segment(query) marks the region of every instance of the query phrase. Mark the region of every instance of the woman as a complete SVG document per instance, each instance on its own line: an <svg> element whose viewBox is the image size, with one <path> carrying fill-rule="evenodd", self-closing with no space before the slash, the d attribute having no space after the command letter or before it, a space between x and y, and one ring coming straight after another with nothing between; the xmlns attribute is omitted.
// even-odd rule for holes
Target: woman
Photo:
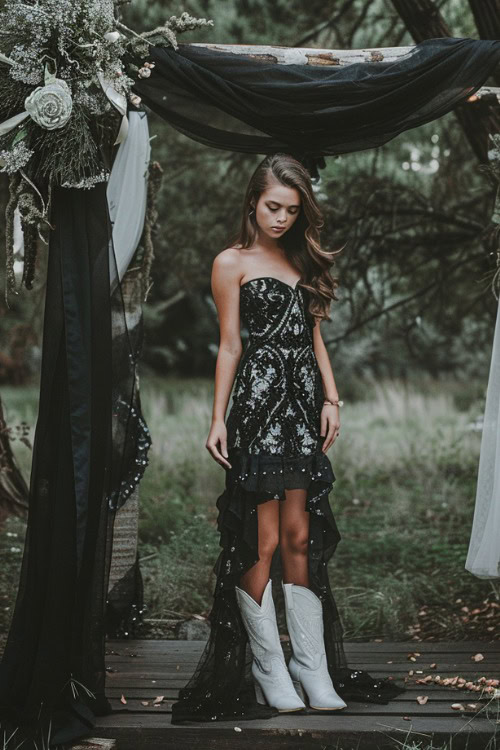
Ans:
<svg viewBox="0 0 500 750"><path fill-rule="evenodd" d="M319 239L322 217L313 192L309 174L299 161L283 153L266 157L252 175L246 193L240 232L231 245L214 258L211 286L219 317L220 343L216 366L212 423L205 447L226 472L225 490L217 500L221 553L215 567L217 576L210 637L196 671L173 708L173 722L263 717L308 708L322 712L343 709L348 698L384 703L404 690L385 680L375 680L366 672L348 669L342 645L342 627L328 579L327 564L340 538L328 499L335 477L326 453L340 434L339 399L331 365L321 334L320 321L326 319L339 281L328 274L336 253L321 250ZM287 666L279 639L270 573L278 550L281 562L281 582L292 655ZM244 352L240 334L240 315L250 334ZM233 402L226 421L225 415L234 383Z"/></svg>

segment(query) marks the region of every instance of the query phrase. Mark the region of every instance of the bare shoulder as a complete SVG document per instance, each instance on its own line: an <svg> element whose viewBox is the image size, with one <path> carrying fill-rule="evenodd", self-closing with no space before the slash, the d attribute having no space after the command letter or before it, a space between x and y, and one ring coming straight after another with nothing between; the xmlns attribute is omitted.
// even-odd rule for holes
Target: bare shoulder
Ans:
<svg viewBox="0 0 500 750"><path fill-rule="evenodd" d="M218 253L214 259L212 269L212 278L221 278L225 280L238 279L243 275L241 251L238 247L228 247Z"/></svg>

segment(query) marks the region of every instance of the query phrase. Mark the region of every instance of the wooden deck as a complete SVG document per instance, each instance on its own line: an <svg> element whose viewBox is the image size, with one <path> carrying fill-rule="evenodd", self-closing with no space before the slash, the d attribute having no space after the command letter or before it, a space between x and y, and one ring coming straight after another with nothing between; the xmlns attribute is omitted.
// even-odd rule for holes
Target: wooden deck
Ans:
<svg viewBox="0 0 500 750"><path fill-rule="evenodd" d="M406 684L408 691L386 705L350 702L345 710L325 716L314 714L291 714L264 721L240 721L204 723L175 726L170 725L171 705L194 669L204 644L200 642L176 641L126 641L108 641L107 656L107 694L113 704L114 714L98 718L94 736L117 739L117 750L148 750L153 747L168 750L214 750L294 748L298 750L380 750L387 748L402 748L407 737L415 741L415 748L439 747L451 738L451 750L493 750L500 747L500 700L479 692L436 684L435 677L462 677L468 680L497 679L500 675L500 644L483 642L379 642L345 644L350 667L367 669L373 676L389 676ZM425 705L417 702L417 696L429 696ZM419 684L428 674L432 676L432 682ZM460 703L466 710L455 710L451 705ZM484 660L474 661L472 657L480 652ZM408 654L416 652L421 654L411 661Z"/></svg>

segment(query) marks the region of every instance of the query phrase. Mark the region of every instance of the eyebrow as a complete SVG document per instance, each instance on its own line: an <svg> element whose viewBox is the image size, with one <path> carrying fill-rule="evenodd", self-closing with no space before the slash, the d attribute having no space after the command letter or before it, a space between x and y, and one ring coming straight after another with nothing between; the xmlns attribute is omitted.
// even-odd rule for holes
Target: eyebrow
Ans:
<svg viewBox="0 0 500 750"><path fill-rule="evenodd" d="M270 203L273 203L279 206L283 205L279 203L279 202L272 199L268 199L269 204ZM299 204L291 204L287 207L290 208L298 208L299 206Z"/></svg>

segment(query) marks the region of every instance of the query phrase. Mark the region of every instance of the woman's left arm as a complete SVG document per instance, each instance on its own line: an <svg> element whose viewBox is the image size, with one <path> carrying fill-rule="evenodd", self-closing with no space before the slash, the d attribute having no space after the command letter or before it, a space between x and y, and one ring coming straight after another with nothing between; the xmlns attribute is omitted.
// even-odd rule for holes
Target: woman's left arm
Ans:
<svg viewBox="0 0 500 750"><path fill-rule="evenodd" d="M339 398L329 356L322 337L320 325L320 320L316 319L315 325L313 329L313 343L315 356L320 370L323 383L323 390L325 399L336 402ZM321 415L320 433L321 437L325 436L325 440L321 449L325 454L338 436L340 427L339 406L325 404L322 408Z"/></svg>

